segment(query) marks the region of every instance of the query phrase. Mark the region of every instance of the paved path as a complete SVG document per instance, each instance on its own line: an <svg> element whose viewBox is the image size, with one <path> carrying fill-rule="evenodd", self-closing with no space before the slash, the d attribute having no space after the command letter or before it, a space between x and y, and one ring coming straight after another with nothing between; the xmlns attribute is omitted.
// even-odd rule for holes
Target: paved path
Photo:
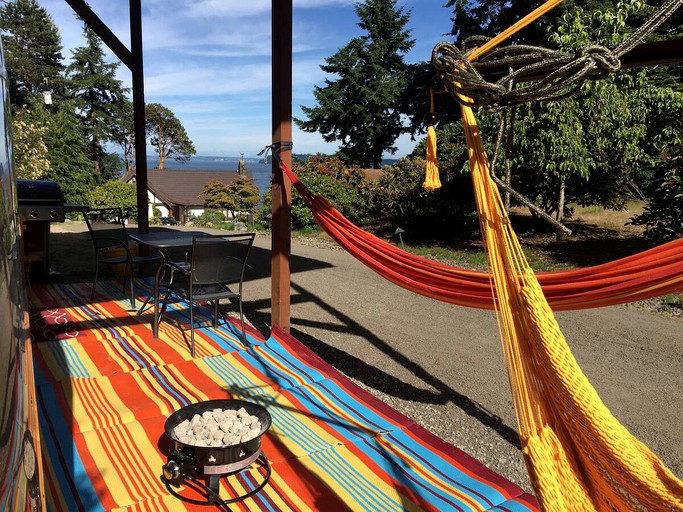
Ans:
<svg viewBox="0 0 683 512"><path fill-rule="evenodd" d="M497 471L529 490L529 485L516 436L514 415L494 313L449 305L408 292L383 279L341 250L299 244L292 243L291 333L362 386ZM672 318L627 307L612 307L558 314L559 323L581 367L613 414L662 458L679 477L683 477L683 446L680 427L683 423L683 318ZM259 235L250 261L253 269L244 289L246 314L255 327L268 334L270 318L270 238ZM70 277L86 282L92 277L91 246L83 240L82 225L55 225L56 230L73 232L53 237L53 268L62 264ZM89 252L78 255L85 247Z"/></svg>

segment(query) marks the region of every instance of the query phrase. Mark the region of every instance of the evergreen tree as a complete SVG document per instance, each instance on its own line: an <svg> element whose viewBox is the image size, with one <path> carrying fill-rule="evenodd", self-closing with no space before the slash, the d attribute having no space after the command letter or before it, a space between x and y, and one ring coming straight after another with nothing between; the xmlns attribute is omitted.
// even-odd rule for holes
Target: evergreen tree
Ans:
<svg viewBox="0 0 683 512"><path fill-rule="evenodd" d="M152 145L155 146L159 159L158 169L163 170L166 159L172 158L185 163L196 151L184 128L178 119L174 115L171 110L157 103L152 103L145 106L146 122L146 131Z"/></svg>
<svg viewBox="0 0 683 512"><path fill-rule="evenodd" d="M114 140L117 127L127 113L125 109L126 97L122 83L114 76L120 63L105 63L101 41L92 29L84 24L84 33L87 44L74 50L72 63L66 69L69 87L81 122L85 129L89 141L90 159L95 162L95 172L98 183L103 183L112 178L111 169L106 169L104 144L108 141Z"/></svg>
<svg viewBox="0 0 683 512"><path fill-rule="evenodd" d="M15 0L0 7L0 26L10 82L10 96L13 106L23 106L31 94L41 92L46 85L58 95L61 91L64 84L60 74L63 71L60 36L57 28L45 9L39 6L36 0Z"/></svg>
<svg viewBox="0 0 683 512"><path fill-rule="evenodd" d="M364 31L364 35L354 38L335 54L325 60L326 64L321 66L322 71L339 76L337 80L326 79L323 87L315 87L314 94L319 106L313 107L301 107L308 120L294 120L300 128L308 132L320 132L326 142L341 141L340 155L350 162L363 166L370 164L377 169L381 166L382 154L387 151L394 155L396 149L393 145L398 136L407 131L401 119L400 100L406 84L406 66L403 56L412 48L414 40L410 39L410 31L405 28L411 12L396 7L396 0L367 0L354 6L359 20L358 26Z"/></svg>
<svg viewBox="0 0 683 512"><path fill-rule="evenodd" d="M53 180L60 184L63 190L66 203L86 204L87 192L95 188L96 182L92 171L94 164L89 157L88 141L78 118L75 113L73 104L69 101L63 101L58 104L56 112L52 115L33 109L36 115L49 116L45 123L48 127L48 132L45 140L48 150L48 157L50 161L50 170L44 175L43 179Z"/></svg>

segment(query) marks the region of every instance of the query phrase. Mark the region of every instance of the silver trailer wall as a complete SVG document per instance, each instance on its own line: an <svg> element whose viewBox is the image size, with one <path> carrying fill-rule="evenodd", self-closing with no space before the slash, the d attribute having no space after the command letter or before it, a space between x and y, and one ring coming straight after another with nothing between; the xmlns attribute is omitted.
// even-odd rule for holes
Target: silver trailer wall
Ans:
<svg viewBox="0 0 683 512"><path fill-rule="evenodd" d="M40 477L41 463L30 338L28 330L28 319L20 227L18 219L15 182L12 161L8 80L0 45L0 250L2 254L0 261L0 511L12 511L43 510L44 502Z"/></svg>

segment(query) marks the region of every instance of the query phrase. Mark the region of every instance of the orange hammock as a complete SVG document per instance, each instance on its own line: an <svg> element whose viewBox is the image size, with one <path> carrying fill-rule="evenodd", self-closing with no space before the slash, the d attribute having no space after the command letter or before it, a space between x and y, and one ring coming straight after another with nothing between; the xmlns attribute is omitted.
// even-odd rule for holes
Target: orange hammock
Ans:
<svg viewBox="0 0 683 512"><path fill-rule="evenodd" d="M452 304L483 309L495 309L489 273L457 268L409 253L361 229L349 221L324 198L310 192L289 168L281 163L281 167L313 214L318 224L341 246L360 261L391 282L419 294ZM683 290L683 238L625 258L600 265L573 270L539 273L537 277L545 296L553 310L574 310L613 305L642 300Z"/></svg>

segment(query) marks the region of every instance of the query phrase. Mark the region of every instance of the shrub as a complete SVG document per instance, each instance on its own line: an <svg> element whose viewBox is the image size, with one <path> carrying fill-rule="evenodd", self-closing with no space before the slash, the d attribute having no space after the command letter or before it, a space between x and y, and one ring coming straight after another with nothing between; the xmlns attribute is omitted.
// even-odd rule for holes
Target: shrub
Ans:
<svg viewBox="0 0 683 512"><path fill-rule="evenodd" d="M223 183L217 180L213 180L206 185L202 191L202 195L207 196L204 205L210 208L225 208L230 211L233 219L236 219L245 212L251 212L258 204L260 200L259 191L258 187L254 183L253 178L248 178L240 175L236 180L229 184Z"/></svg>
<svg viewBox="0 0 683 512"><path fill-rule="evenodd" d="M401 158L394 166L386 166L380 178L372 184L371 193L372 202L376 215L390 221L393 225L426 237L453 240L471 238L476 231L478 224L471 181L468 175L454 172L441 173L442 188L429 192L423 189L425 170L425 160L418 157Z"/></svg>
<svg viewBox="0 0 683 512"><path fill-rule="evenodd" d="M207 226L219 224L225 222L225 215L221 211L212 209L206 209L201 215L197 216L193 216L191 219L192 223L197 226Z"/></svg>
<svg viewBox="0 0 683 512"><path fill-rule="evenodd" d="M645 226L644 234L649 240L659 244L679 238L683 236L683 166L679 169L673 168L667 171L663 177L658 181L658 185L653 196L641 215L635 216L630 222L631 224Z"/></svg>
<svg viewBox="0 0 683 512"><path fill-rule="evenodd" d="M137 204L136 185L133 183L127 183L117 180L112 180L98 186L86 193L86 198L90 207L95 208L113 208L117 207L121 208L126 216L137 220Z"/></svg>
<svg viewBox="0 0 683 512"><path fill-rule="evenodd" d="M293 165L293 169L301 181L312 193L320 195L329 201L345 216L355 223L361 223L369 219L369 207L366 194L367 188L363 174L358 168L348 169L340 158L322 155L318 155L309 158L305 163ZM293 187L292 192L292 205L291 212L293 229L303 229L315 227L316 223L310 210ZM263 197L263 206L257 220L263 224L268 225L267 216L270 212L272 203L270 188Z"/></svg>

